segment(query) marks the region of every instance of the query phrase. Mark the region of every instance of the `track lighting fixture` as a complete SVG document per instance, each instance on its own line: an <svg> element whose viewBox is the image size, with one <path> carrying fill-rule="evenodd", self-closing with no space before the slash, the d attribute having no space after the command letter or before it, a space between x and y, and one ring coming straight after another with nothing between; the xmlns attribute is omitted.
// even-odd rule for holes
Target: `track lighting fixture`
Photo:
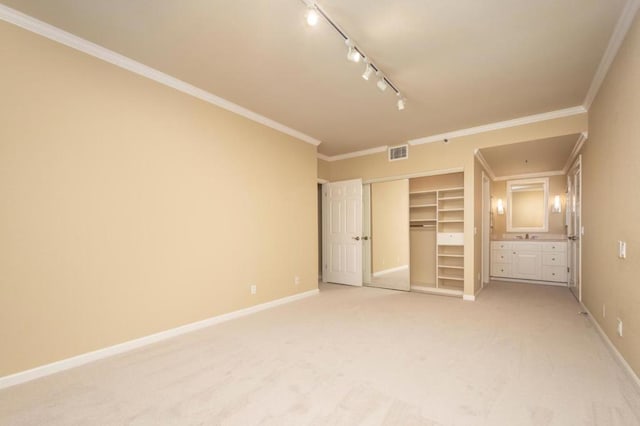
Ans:
<svg viewBox="0 0 640 426"><path fill-rule="evenodd" d="M317 11L314 6L310 5L308 8L306 15L306 21L309 26L315 26L318 24L320 17Z"/></svg>
<svg viewBox="0 0 640 426"><path fill-rule="evenodd" d="M359 62L361 58L361 54L360 53L355 47L353 43L350 39L346 38L345 43L348 47L347 59L355 63Z"/></svg>
<svg viewBox="0 0 640 426"><path fill-rule="evenodd" d="M375 73L376 79L376 87L383 93L389 86L397 96L397 107L400 112L405 109L406 100L401 94L398 88L384 74L365 53L360 47L356 45L353 41L347 34L336 22L332 20L317 2L317 0L301 0L307 6L306 21L309 26L316 26L321 18L324 18L329 25L342 37L348 49L347 58L350 62L358 63L363 59L365 63L365 69L362 75L362 79L369 81Z"/></svg>
<svg viewBox="0 0 640 426"><path fill-rule="evenodd" d="M378 80L376 84L376 85L380 91L384 92L387 89L388 85L388 84L384 76L379 72L377 72L376 75L378 76Z"/></svg>
<svg viewBox="0 0 640 426"><path fill-rule="evenodd" d="M362 77L363 79L368 81L373 73L374 71L373 67L372 66L368 61L366 64L365 70L362 75Z"/></svg>

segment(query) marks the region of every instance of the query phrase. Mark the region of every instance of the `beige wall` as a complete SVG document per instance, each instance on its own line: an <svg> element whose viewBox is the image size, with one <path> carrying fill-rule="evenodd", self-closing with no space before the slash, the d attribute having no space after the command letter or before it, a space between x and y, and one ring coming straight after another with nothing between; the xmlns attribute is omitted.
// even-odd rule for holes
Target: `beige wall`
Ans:
<svg viewBox="0 0 640 426"><path fill-rule="evenodd" d="M329 181L331 180L330 169L330 164L328 161L320 160L322 159L317 159L317 165L318 179Z"/></svg>
<svg viewBox="0 0 640 426"><path fill-rule="evenodd" d="M640 375L640 220L640 191L638 187L640 180L640 67L640 16L638 14L590 110L589 137L583 149L583 223L585 230L583 241L583 301L612 341L636 372ZM617 258L617 240L627 241L627 260ZM622 319L624 326L624 338L616 335L616 318ZM606 318L602 316L602 305L606 305Z"/></svg>
<svg viewBox="0 0 640 426"><path fill-rule="evenodd" d="M427 173L455 169L464 169L465 206L474 206L475 149L484 147L495 146L583 132L587 130L587 114L573 116L451 139L447 145L442 142L411 146L409 152L409 159L400 161L388 162L386 152L361 157L329 162L329 173L331 181L337 181L355 178L371 179ZM475 294L474 285L475 267L474 226L481 227L481 222L475 225L474 208L465 210L465 277L464 292L468 295Z"/></svg>
<svg viewBox="0 0 640 426"><path fill-rule="evenodd" d="M372 240L372 272L375 273L409 264L409 185L406 179L371 184L371 210Z"/></svg>
<svg viewBox="0 0 640 426"><path fill-rule="evenodd" d="M565 218L565 204L567 185L566 180L566 176L561 175L549 176L549 227L547 233L541 232L533 232L534 235L546 235L550 234L559 235L566 235ZM506 189L506 181L493 181L491 185L492 203L492 210L494 214L494 226L492 232L492 239L500 239L510 235L519 235L523 234L522 232L508 233L506 229L507 217L510 207L507 202ZM561 195L562 213L551 213L554 195ZM505 206L505 215L497 215L495 205L501 197Z"/></svg>
<svg viewBox="0 0 640 426"><path fill-rule="evenodd" d="M316 151L315 147L136 75L0 21L0 94L0 339L0 377L9 374L227 312L317 288ZM257 284L257 294L251 297L248 285ZM294 286L294 275L301 276L301 285Z"/></svg>

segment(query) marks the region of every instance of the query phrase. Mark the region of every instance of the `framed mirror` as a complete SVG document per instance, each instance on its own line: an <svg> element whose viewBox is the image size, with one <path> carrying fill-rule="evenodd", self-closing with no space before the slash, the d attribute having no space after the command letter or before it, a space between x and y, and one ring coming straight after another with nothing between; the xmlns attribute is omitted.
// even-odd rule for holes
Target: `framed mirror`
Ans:
<svg viewBox="0 0 640 426"><path fill-rule="evenodd" d="M548 232L548 208L549 178L533 178L529 179L511 180L507 181L507 232Z"/></svg>

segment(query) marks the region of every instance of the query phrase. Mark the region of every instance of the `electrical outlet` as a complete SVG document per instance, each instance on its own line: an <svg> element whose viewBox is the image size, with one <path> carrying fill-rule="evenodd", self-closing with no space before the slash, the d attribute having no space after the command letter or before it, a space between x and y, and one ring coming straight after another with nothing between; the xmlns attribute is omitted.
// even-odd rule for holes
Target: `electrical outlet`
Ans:
<svg viewBox="0 0 640 426"><path fill-rule="evenodd" d="M300 285L300 278L299 276L295 276L294 279L294 283L296 286Z"/></svg>
<svg viewBox="0 0 640 426"><path fill-rule="evenodd" d="M617 318L617 333L619 337L623 337L623 323L621 319L619 318Z"/></svg>
<svg viewBox="0 0 640 426"><path fill-rule="evenodd" d="M250 287L250 291L252 295L255 295L257 291L257 286L255 285L251 285Z"/></svg>
<svg viewBox="0 0 640 426"><path fill-rule="evenodd" d="M604 303L602 306L602 317L605 318L606 316L606 307Z"/></svg>

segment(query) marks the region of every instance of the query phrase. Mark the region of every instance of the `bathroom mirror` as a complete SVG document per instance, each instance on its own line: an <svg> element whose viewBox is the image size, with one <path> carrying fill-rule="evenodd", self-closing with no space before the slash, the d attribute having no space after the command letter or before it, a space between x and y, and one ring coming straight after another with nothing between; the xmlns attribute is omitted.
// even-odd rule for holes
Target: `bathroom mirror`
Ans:
<svg viewBox="0 0 640 426"><path fill-rule="evenodd" d="M549 182L549 178L533 178L507 181L507 232L548 232L548 202Z"/></svg>

